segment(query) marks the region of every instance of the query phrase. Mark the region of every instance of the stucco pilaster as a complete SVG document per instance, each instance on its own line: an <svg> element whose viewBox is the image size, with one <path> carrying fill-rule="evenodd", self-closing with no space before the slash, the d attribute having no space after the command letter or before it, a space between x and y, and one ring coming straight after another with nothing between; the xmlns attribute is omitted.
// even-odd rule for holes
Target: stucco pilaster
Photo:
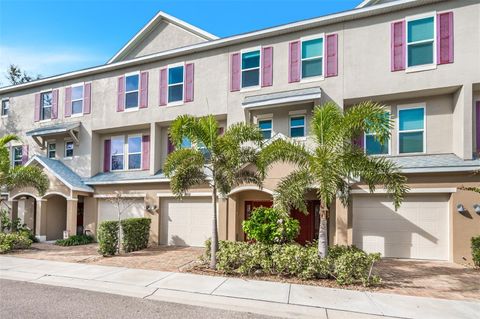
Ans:
<svg viewBox="0 0 480 319"><path fill-rule="evenodd" d="M348 206L346 207L342 204L338 197L335 201L335 245L349 245L348 234L348 227L349 221Z"/></svg>
<svg viewBox="0 0 480 319"><path fill-rule="evenodd" d="M227 230L228 228L227 236L227 240L235 241L237 240L236 235L237 221L238 223L237 212L238 207L237 202L237 195L233 195L233 196L228 198L228 205L227 226Z"/></svg>
<svg viewBox="0 0 480 319"><path fill-rule="evenodd" d="M76 199L67 199L67 212L66 225L66 229L68 232L69 236L76 235L77 227L77 212L78 200Z"/></svg>
<svg viewBox="0 0 480 319"><path fill-rule="evenodd" d="M472 159L473 155L473 97L472 84L464 84L454 95L453 125L453 152L462 159Z"/></svg>
<svg viewBox="0 0 480 319"><path fill-rule="evenodd" d="M41 239L39 240L46 240L47 222L47 209L48 201L45 199L37 199L36 203L37 207L36 212L36 224L35 235Z"/></svg>
<svg viewBox="0 0 480 319"><path fill-rule="evenodd" d="M8 200L8 205L11 209L10 210L10 216L11 220L18 218L18 200Z"/></svg>

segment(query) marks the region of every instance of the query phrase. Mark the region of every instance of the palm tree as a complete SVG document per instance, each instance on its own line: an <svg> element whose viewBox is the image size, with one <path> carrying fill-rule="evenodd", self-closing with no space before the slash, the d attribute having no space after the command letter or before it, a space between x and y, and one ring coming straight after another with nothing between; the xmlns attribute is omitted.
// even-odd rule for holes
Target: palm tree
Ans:
<svg viewBox="0 0 480 319"><path fill-rule="evenodd" d="M315 107L311 123L313 146L308 148L300 144L281 140L276 141L266 147L263 154L267 162L271 162L273 158L281 159L296 164L295 170L280 181L277 187L274 197L274 205L286 213L293 207L307 213L307 208L304 198L305 192L310 189L315 189L317 196L321 203L318 248L320 258L326 257L327 251L327 224L328 208L337 196L345 206L349 203L351 192L351 185L360 181L364 182L368 187L370 192L374 192L376 185L383 185L391 196L396 209L399 207L408 189L405 176L401 175L396 165L385 157L378 156L372 157L365 154L364 150L351 141L358 137L363 136L363 132L369 132L375 134L376 139L381 143L388 141L393 124L391 119L386 116L386 110L384 106L371 102L364 102L350 108L344 112L333 102L328 102L323 105ZM279 150L289 149L288 153Z"/></svg>
<svg viewBox="0 0 480 319"><path fill-rule="evenodd" d="M170 139L177 149L168 156L164 168L165 175L171 179L170 183L173 193L181 199L192 186L205 184L209 185L212 193L213 209L210 268L216 269L216 255L218 248L217 215L217 203L219 195L226 196L234 187L246 183L254 184L260 187L265 176L259 160L260 148L263 138L261 132L257 127L243 123L233 124L222 135L216 118L211 116L196 118L186 114L177 118L172 124L169 131ZM184 139L188 139L193 147L181 147Z"/></svg>
<svg viewBox="0 0 480 319"><path fill-rule="evenodd" d="M11 189L31 186L35 188L39 193L41 195L45 194L49 186L49 181L47 176L43 173L41 169L35 166L23 166L11 167L9 151L7 145L12 141L18 141L20 137L10 134L10 135L6 135L0 138L0 189L13 190Z"/></svg>

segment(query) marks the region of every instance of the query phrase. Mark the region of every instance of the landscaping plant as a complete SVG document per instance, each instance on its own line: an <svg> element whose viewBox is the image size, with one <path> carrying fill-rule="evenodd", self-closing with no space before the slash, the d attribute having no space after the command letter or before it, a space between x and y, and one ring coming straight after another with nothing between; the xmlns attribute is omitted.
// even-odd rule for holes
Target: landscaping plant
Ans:
<svg viewBox="0 0 480 319"><path fill-rule="evenodd" d="M81 235L75 235L71 236L66 239L60 239L55 242L56 245L63 246L72 246L85 245L96 242L93 236L83 234Z"/></svg>
<svg viewBox="0 0 480 319"><path fill-rule="evenodd" d="M121 221L121 225L123 236L122 241L123 251L128 252L137 251L146 248L148 245L150 230L151 218L129 218Z"/></svg>
<svg viewBox="0 0 480 319"><path fill-rule="evenodd" d="M32 243L32 242L28 237L23 234L19 233L2 233L4 232L0 233L0 253L5 253L9 252L13 250L22 249L26 249L30 247Z"/></svg>
<svg viewBox="0 0 480 319"><path fill-rule="evenodd" d="M113 256L118 250L118 237L119 225L118 221L102 221L99 226L97 237L99 245L99 249L98 252L104 256Z"/></svg>
<svg viewBox="0 0 480 319"><path fill-rule="evenodd" d="M278 210L273 208L260 207L253 210L249 218L243 222L243 229L246 234L248 239L253 240L260 243L271 244L277 243L278 244L286 243L294 241L298 235L300 230L299 221Z"/></svg>
<svg viewBox="0 0 480 319"><path fill-rule="evenodd" d="M474 264L476 267L480 267L480 236L476 236L471 238L471 239L472 259Z"/></svg>

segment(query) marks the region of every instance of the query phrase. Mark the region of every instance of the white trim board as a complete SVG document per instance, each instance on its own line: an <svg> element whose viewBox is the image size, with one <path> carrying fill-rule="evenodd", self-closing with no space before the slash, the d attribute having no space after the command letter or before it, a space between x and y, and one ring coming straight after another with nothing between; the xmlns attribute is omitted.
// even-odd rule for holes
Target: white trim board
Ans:
<svg viewBox="0 0 480 319"><path fill-rule="evenodd" d="M408 195L409 194L438 193L455 193L457 192L457 188L411 188L407 193L407 197ZM353 194L372 194L368 189L355 189L350 192ZM387 194L389 192L385 189L376 189L373 194Z"/></svg>
<svg viewBox="0 0 480 319"><path fill-rule="evenodd" d="M209 192L190 192L185 195L185 197L211 197L213 193ZM157 193L157 197L165 198L176 197L173 193L169 192L160 192L162 193Z"/></svg>
<svg viewBox="0 0 480 319"><path fill-rule="evenodd" d="M127 193L125 194L120 194L120 197L123 198L142 198L146 197L146 193ZM97 198L113 198L117 197L117 194L96 194L92 197Z"/></svg>

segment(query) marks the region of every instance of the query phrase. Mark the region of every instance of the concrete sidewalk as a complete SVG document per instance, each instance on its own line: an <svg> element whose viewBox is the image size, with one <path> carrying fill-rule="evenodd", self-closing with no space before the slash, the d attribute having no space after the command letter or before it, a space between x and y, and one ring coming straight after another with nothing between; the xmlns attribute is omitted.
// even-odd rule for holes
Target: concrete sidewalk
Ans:
<svg viewBox="0 0 480 319"><path fill-rule="evenodd" d="M120 267L98 266L11 257L0 257L0 278L88 290L134 297L238 311L249 312L280 317L331 318L375 318L379 316L402 318L477 318L480 311L480 302L470 301L458 301L377 293L327 288L292 284L231 278L124 268Z"/></svg>

